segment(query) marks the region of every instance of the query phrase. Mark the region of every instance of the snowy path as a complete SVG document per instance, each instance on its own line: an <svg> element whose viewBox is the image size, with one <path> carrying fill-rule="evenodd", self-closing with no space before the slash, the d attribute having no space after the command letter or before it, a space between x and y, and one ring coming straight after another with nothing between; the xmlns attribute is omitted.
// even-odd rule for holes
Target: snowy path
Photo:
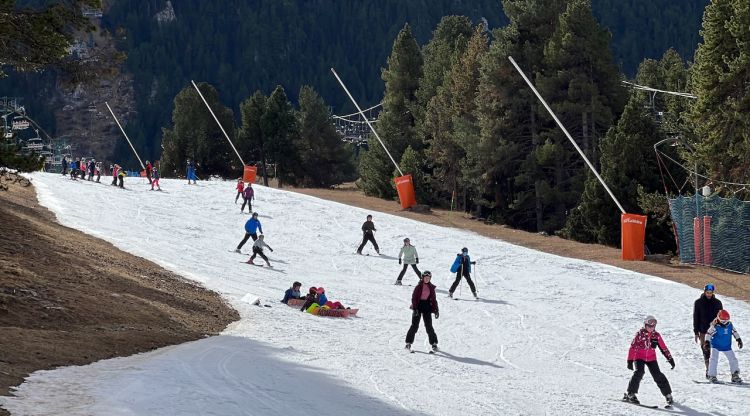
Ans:
<svg viewBox="0 0 750 416"><path fill-rule="evenodd" d="M13 415L280 414L445 415L642 414L646 409L615 402L624 392L630 373L625 367L627 348L644 315L652 313L678 365L673 372L660 356L660 365L672 384L679 414L745 415L750 407L750 388L694 384L702 375L702 357L692 339L692 303L700 292L680 284L603 265L546 254L468 233L373 212L382 253L396 257L403 238L408 236L419 252L421 270L431 270L439 290L440 318L434 321L442 352L429 356L424 329L417 333L416 355L403 351L404 337L410 322L409 302L412 286L392 286L400 267L394 258L354 255L366 210L287 192L257 186L254 208L259 211L275 270L241 264L248 256L228 252L240 241L248 214L240 214L234 199L234 182L203 182L191 187L181 181L161 180L169 193L149 192L141 179L128 179L129 192L93 183L74 182L51 174L34 174L41 203L57 213L60 222L108 240L124 250L149 259L223 294L242 316L223 335L139 355L33 374L13 396L0 401ZM295 279L308 286L324 286L329 298L360 309L359 318L339 319L310 316L276 302ZM452 277L447 270L459 248L466 245L479 265L474 275L482 300L473 300L464 282L459 301L445 298ZM740 332L750 339L750 309L746 303L721 297ZM663 404L663 398L648 374L638 396L646 404ZM272 308L251 306L240 300L248 292L264 297ZM88 211L67 203L73 196L103 210ZM750 357L744 350L738 352L741 369L750 369ZM417 277L408 269L403 282L413 285ZM728 364L720 361L720 377L728 379Z"/></svg>

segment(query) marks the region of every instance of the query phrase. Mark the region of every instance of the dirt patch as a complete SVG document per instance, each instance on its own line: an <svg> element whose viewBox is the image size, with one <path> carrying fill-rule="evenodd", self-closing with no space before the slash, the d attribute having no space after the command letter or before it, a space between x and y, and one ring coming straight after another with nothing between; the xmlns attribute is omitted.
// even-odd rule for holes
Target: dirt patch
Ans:
<svg viewBox="0 0 750 416"><path fill-rule="evenodd" d="M239 319L238 314L225 303L218 294L205 289L144 259L122 252L109 243L57 223L53 214L38 204L33 188L13 183L7 192L0 191L0 331L0 394L7 395L10 387L20 384L27 375L36 370L72 365L84 365L101 359L130 355L219 333L231 322ZM8 414L1 408L0 415Z"/></svg>
<svg viewBox="0 0 750 416"><path fill-rule="evenodd" d="M708 281L717 284L719 296L725 295L750 302L750 276L729 272L707 267L677 264L675 260L656 256L653 261L620 261L620 249L592 244L585 244L563 239L555 236L549 236L517 230L501 225L488 224L472 219L465 213L434 209L428 212L419 213L403 210L397 202L366 196L351 185L333 189L289 189L296 192L362 208L370 209L432 224L469 230L485 236L502 240L518 245L561 256L593 261L659 277L682 283L701 289ZM358 230L359 224L352 224L353 229ZM701 293L697 290L696 297Z"/></svg>

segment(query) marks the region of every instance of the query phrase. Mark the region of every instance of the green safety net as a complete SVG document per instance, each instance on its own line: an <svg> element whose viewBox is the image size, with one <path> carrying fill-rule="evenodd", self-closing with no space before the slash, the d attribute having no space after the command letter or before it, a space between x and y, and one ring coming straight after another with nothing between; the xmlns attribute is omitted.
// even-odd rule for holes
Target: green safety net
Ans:
<svg viewBox="0 0 750 416"><path fill-rule="evenodd" d="M740 200L736 198L723 198L715 195L709 197L699 196L681 196L669 200L669 204L679 248L680 263L698 264L716 267L742 273L750 273L750 202Z"/></svg>

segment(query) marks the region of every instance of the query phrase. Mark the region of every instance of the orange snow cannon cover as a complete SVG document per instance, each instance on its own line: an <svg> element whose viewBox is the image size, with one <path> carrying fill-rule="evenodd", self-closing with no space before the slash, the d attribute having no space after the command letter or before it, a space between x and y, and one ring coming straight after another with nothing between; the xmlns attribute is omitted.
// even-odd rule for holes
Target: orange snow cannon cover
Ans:
<svg viewBox="0 0 750 416"><path fill-rule="evenodd" d="M250 183L254 183L256 179L257 173L257 167L255 166L250 166L246 165L245 167L244 165L243 178L243 182Z"/></svg>
<svg viewBox="0 0 750 416"><path fill-rule="evenodd" d="M415 197L414 188L411 175L408 174L403 176L394 178L401 206L404 209L406 209L416 205L416 201Z"/></svg>
<svg viewBox="0 0 750 416"><path fill-rule="evenodd" d="M644 250L647 216L632 214L621 214L621 234L622 260L634 260L641 261L645 259Z"/></svg>

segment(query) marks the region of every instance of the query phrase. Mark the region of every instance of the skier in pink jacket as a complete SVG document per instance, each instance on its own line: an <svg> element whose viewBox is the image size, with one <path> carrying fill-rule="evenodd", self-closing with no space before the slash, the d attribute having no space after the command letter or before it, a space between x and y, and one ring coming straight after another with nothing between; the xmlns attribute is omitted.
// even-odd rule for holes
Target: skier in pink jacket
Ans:
<svg viewBox="0 0 750 416"><path fill-rule="evenodd" d="M661 392L665 397L667 402L667 406L671 406L673 402L671 387L665 375L660 371L657 360L656 351L657 346L674 370L675 363L661 336L655 329L657 321L654 317L649 315L644 319L644 327L639 330L632 342L628 353L627 364L627 369L632 370L635 362L635 369L628 386L627 393L624 395L623 400L632 403L639 404L636 394L638 393L639 387L645 371L645 367L648 367L649 371Z"/></svg>

